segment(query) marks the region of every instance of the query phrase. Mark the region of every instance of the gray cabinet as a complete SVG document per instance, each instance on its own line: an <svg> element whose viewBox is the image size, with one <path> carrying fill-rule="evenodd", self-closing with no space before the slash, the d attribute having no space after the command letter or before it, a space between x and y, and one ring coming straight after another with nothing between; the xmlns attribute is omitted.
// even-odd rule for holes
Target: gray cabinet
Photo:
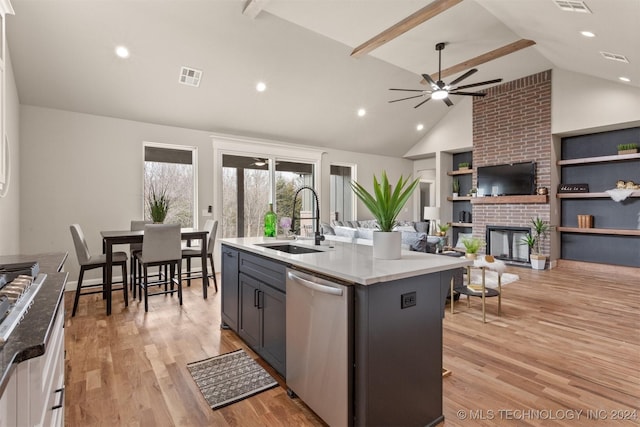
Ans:
<svg viewBox="0 0 640 427"><path fill-rule="evenodd" d="M222 323L235 331L244 341L277 371L284 376L286 371L286 330L285 281L286 265L263 257L251 254L223 245L222 250Z"/></svg>
<svg viewBox="0 0 640 427"><path fill-rule="evenodd" d="M221 257L222 268L221 271L221 307L222 327L231 329L238 332L239 292L238 282L239 264L239 251L222 244Z"/></svg>

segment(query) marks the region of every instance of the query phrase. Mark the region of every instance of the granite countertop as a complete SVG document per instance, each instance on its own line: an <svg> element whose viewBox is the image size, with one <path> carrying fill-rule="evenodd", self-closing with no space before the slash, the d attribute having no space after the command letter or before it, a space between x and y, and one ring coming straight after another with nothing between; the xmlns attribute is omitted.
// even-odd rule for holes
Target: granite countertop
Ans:
<svg viewBox="0 0 640 427"><path fill-rule="evenodd" d="M35 261L39 263L39 273L46 273L47 277L41 288L36 295L30 308L22 321L14 330L7 341L0 349L0 394L1 396L15 366L15 365L26 360L43 355L46 349L56 315L61 307L68 273L60 271L67 257L66 252L45 254L0 256L0 265L12 263Z"/></svg>
<svg viewBox="0 0 640 427"><path fill-rule="evenodd" d="M336 278L346 282L367 285L464 267L473 263L465 258L455 258L426 253L403 250L399 260L384 260L372 258L373 246L342 242L324 242L319 246L314 246L313 241L301 240L285 240L274 238L254 237L252 238L231 238L219 239L223 244L280 261L288 264ZM291 254L264 247L258 245L287 243L299 246L306 246L321 250L322 252L302 254Z"/></svg>

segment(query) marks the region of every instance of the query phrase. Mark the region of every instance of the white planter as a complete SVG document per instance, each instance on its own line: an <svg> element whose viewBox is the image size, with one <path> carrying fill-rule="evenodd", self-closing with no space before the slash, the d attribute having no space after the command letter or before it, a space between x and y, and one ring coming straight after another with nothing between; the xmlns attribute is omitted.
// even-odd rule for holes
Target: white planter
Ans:
<svg viewBox="0 0 640 427"><path fill-rule="evenodd" d="M401 258L401 250L402 232L391 232L373 231L373 257L378 259L393 260Z"/></svg>
<svg viewBox="0 0 640 427"><path fill-rule="evenodd" d="M540 270L544 270L545 268L546 260L546 256L542 255L537 255L531 254L530 257L531 265L533 269Z"/></svg>

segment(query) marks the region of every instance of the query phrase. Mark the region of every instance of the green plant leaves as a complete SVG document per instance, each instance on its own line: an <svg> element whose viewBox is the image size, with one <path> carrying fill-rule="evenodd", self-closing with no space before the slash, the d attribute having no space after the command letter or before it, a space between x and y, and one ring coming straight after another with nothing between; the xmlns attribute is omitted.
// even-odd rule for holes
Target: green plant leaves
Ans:
<svg viewBox="0 0 640 427"><path fill-rule="evenodd" d="M351 182L352 189L356 195L364 204L378 222L378 225L381 231L392 231L396 223L396 219L406 203L409 199L419 183L419 178L411 182L407 179L401 176L395 186L390 185L385 171L383 170L380 183L375 175L373 178L373 195L369 192L360 184L354 181Z"/></svg>

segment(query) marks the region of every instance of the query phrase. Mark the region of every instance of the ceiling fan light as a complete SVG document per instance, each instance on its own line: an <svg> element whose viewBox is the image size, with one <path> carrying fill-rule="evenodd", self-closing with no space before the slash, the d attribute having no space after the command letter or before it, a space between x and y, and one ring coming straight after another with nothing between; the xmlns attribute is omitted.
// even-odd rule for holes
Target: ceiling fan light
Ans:
<svg viewBox="0 0 640 427"><path fill-rule="evenodd" d="M448 92L445 90L440 89L433 92L432 91L431 98L432 98L436 100L440 100L444 99L448 97Z"/></svg>

